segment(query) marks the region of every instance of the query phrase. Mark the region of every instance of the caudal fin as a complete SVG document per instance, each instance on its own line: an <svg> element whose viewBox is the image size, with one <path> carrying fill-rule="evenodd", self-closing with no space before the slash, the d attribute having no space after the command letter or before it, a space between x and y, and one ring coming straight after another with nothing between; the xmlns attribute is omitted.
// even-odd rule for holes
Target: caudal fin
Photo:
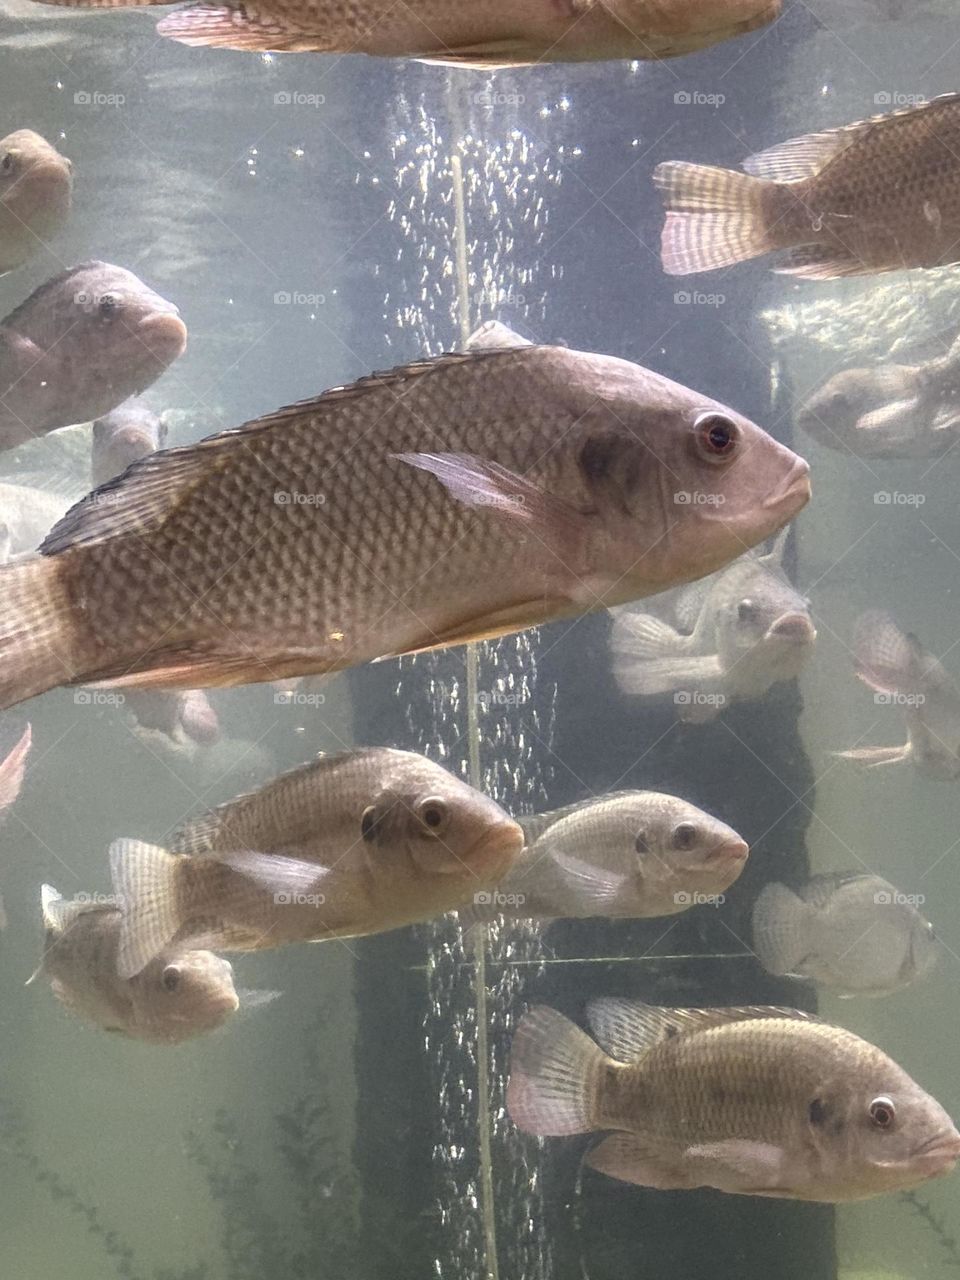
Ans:
<svg viewBox="0 0 960 1280"><path fill-rule="evenodd" d="M117 973L123 979L134 977L174 938L182 924L178 900L177 878L183 859L159 847L135 840L121 838L110 846L111 877L122 915L117 957Z"/></svg>
<svg viewBox="0 0 960 1280"><path fill-rule="evenodd" d="M776 184L731 170L682 162L667 162L659 165L654 172L654 181L663 199L667 214L661 242L662 265L667 274L682 275L718 268L753 258L783 246L768 231L768 199L770 191L776 191Z"/></svg>
<svg viewBox="0 0 960 1280"><path fill-rule="evenodd" d="M34 556L0 566L0 709L5 709L72 679L74 674L68 644L69 603L59 585L59 567L53 558Z"/></svg>
<svg viewBox="0 0 960 1280"><path fill-rule="evenodd" d="M783 883L774 882L766 885L757 898L753 912L753 946L762 965L771 973L781 975L795 972L808 950L809 942L806 932L806 926L812 913L811 907Z"/></svg>
<svg viewBox="0 0 960 1280"><path fill-rule="evenodd" d="M541 1136L556 1136L590 1132L598 1127L596 1119L600 1074L608 1059L586 1033L554 1009L537 1005L521 1020L513 1039L507 1095L508 1111L515 1124L526 1132Z"/></svg>

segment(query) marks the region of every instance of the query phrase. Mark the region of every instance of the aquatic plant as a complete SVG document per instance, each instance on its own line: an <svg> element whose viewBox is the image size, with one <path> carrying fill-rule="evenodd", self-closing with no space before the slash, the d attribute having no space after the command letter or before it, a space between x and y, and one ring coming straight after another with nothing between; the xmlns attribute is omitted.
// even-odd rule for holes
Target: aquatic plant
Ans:
<svg viewBox="0 0 960 1280"><path fill-rule="evenodd" d="M944 1261L948 1267L960 1270L960 1248L954 1236L949 1233L943 1219L935 1214L928 1203L920 1198L914 1190L900 1192L899 1198L911 1207L914 1211L926 1224L928 1228L937 1239L945 1257Z"/></svg>

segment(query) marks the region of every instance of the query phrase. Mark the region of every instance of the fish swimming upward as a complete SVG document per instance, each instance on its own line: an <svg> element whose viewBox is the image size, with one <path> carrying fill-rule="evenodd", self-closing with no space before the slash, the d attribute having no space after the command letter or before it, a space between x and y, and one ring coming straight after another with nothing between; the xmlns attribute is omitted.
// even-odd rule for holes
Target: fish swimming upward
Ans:
<svg viewBox="0 0 960 1280"><path fill-rule="evenodd" d="M661 163L654 176L668 212L662 238L662 263L667 273L680 275L718 268L781 250L774 271L817 280L951 264L960 261L960 94L949 94L917 106L833 130L799 137L754 155L743 163L747 173L680 162Z"/></svg>
<svg viewBox="0 0 960 1280"><path fill-rule="evenodd" d="M781 0L480 0L470 5L443 0L349 0L255 0L251 3L234 0L221 5L194 4L162 18L157 32L188 45L207 45L247 50L346 53L418 57L426 60L484 69L562 61L663 58L689 53L766 25L780 14ZM73 7L116 8L150 4L154 0L45 0Z"/></svg>
<svg viewBox="0 0 960 1280"><path fill-rule="evenodd" d="M624 360L552 347L531 346L443 356L370 377L190 446L152 453L83 500L50 532L37 555L0 569L0 704L7 706L61 684L99 682L131 688L185 688L240 684L334 671L378 658L493 637L637 598L710 573L776 531L806 504L810 491L807 464L749 420L702 395ZM710 502L677 502L677 491L710 496Z"/></svg>
<svg viewBox="0 0 960 1280"><path fill-rule="evenodd" d="M72 191L72 164L38 134L23 128L0 139L0 275L19 267L39 253L62 228L70 212Z"/></svg>
<svg viewBox="0 0 960 1280"><path fill-rule="evenodd" d="M879 1049L842 1028L829 1026L797 1010L760 1007L689 1009L656 1008L628 999L602 998L588 1003L588 1020L600 1047L584 1032L552 1008L536 1007L520 1021L512 1046L507 1105L512 1120L525 1132L543 1136L614 1131L586 1154L585 1164L619 1180L665 1190L711 1187L730 1193L838 1203L908 1188L951 1172L960 1156L960 1136L943 1108Z"/></svg>

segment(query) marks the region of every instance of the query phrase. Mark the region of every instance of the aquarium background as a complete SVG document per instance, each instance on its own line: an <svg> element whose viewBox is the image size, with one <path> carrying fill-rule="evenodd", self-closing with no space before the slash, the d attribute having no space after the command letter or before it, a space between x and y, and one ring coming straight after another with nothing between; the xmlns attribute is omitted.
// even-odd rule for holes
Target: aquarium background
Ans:
<svg viewBox="0 0 960 1280"><path fill-rule="evenodd" d="M813 604L821 640L799 688L779 687L758 707L734 708L712 727L679 726L670 707L622 700L610 680L606 617L585 618L480 647L364 668L314 685L312 703L282 704L270 686L213 692L225 740L189 756L133 734L122 706L83 703L61 689L7 715L33 724L34 746L23 794L0 835L0 883L11 922L0 942L0 1274L31 1280L346 1280L546 1280L948 1277L960 1270L955 1181L843 1209L755 1199L641 1191L580 1170L577 1142L538 1144L513 1132L502 1103L509 1034L527 1000L546 999L576 1016L592 993L631 993L659 1003L778 1001L816 1007L811 990L767 977L749 954L748 911L759 887L785 870L871 868L925 900L943 946L934 975L883 1001L821 999L820 1012L877 1041L957 1115L958 793L905 769L864 775L830 755L855 741L898 742L902 722L853 679L847 645L853 618L867 607L890 607L959 673L954 587L960 564L954 464L862 463L792 437L793 404L866 346L875 360L957 328L955 272L814 285L771 275L763 262L677 282L662 275L657 254L661 212L649 175L661 159L729 164L773 142L955 88L957 22L929 4L910 22L883 21L884 4L794 3L772 29L673 63L556 67L487 74L352 57L266 56L185 48L154 37L154 13L76 13L0 0L0 134L27 125L56 142L75 164L74 216L54 249L0 282L0 315L56 271L93 257L125 265L178 305L191 333L188 352L146 395L181 444L375 370L455 347L479 322L498 317L530 338L629 357L738 407L812 460L816 499L798 522L788 561ZM46 879L66 894L109 889L106 848L120 834L160 841L187 815L250 789L317 751L383 743L425 751L526 813L625 785L674 790L735 825L753 845L752 862L720 911L706 906L668 921L497 926L465 940L454 916L395 934L237 959L238 985L284 993L217 1034L168 1051L83 1029L40 984L23 987L40 956L39 885ZM87 467L89 428L75 428L4 456L2 470L58 478ZM891 508L874 497L891 490L924 494L924 504Z"/></svg>

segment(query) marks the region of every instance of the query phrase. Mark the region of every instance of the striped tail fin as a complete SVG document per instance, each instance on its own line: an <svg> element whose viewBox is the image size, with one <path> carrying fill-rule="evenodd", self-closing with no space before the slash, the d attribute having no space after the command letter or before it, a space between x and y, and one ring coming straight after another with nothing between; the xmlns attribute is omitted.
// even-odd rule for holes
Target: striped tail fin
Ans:
<svg viewBox="0 0 960 1280"><path fill-rule="evenodd" d="M654 181L663 198L666 210L666 222L662 233L661 252L663 267L668 274L683 275L722 267L753 258L785 246L769 230L770 193L777 193L777 184L731 170L679 162L665 162L654 171Z"/></svg>

